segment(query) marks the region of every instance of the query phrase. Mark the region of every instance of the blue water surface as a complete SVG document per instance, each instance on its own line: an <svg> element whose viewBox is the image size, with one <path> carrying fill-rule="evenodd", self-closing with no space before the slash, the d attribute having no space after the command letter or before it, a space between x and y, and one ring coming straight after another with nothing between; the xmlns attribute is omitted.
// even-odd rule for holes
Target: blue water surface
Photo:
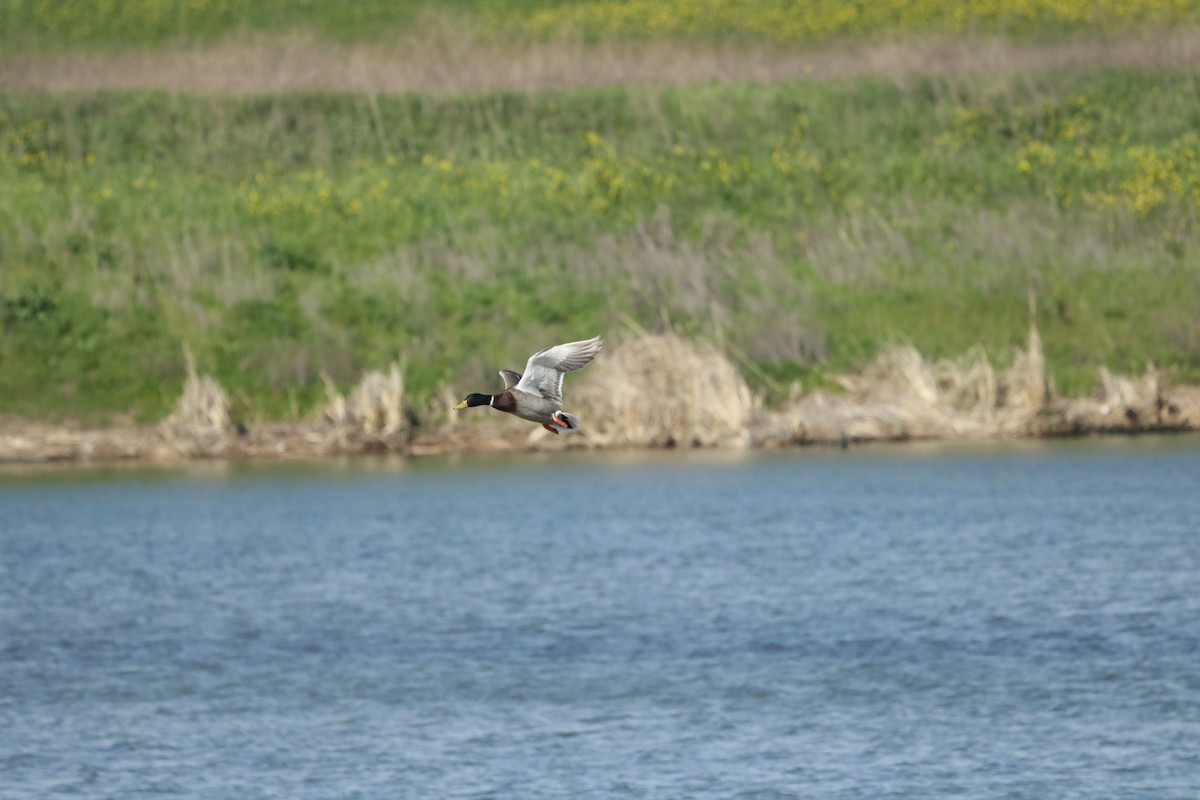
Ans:
<svg viewBox="0 0 1200 800"><path fill-rule="evenodd" d="M0 471L0 797L10 800L74 797L290 798L1197 798L1200 790L1200 440L1171 438L993 446L923 446L757 453L571 454L264 466L209 464L177 470Z"/></svg>

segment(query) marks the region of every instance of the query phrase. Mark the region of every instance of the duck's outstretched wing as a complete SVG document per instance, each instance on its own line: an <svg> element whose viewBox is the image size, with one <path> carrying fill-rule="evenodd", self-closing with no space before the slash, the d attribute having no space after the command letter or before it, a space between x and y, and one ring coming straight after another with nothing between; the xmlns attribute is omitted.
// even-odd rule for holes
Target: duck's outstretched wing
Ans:
<svg viewBox="0 0 1200 800"><path fill-rule="evenodd" d="M560 404L562 403L562 382L565 373L577 370L589 363L599 352L603 346L603 337L597 336L591 339L557 345L539 352L530 357L516 388L521 391L540 396Z"/></svg>
<svg viewBox="0 0 1200 800"><path fill-rule="evenodd" d="M498 371L505 383L505 390L510 389L518 385L522 377L521 374L511 370L503 369Z"/></svg>

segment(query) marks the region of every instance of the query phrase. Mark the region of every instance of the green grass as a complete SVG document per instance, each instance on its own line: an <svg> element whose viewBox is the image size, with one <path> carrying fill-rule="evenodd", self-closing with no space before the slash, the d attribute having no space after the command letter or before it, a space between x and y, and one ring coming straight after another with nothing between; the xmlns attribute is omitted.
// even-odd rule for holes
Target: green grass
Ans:
<svg viewBox="0 0 1200 800"><path fill-rule="evenodd" d="M847 3L842 0L652 0L413 0L398 2L389 0L133 0L0 0L0 47L8 52L79 47L128 48L194 45L243 34L310 33L330 41L395 41L397 37L416 36L449 22L460 34L495 42L523 42L569 38L591 40L669 38L809 43L848 38L921 34L1003 36L1028 38L1121 31L1136 27L1173 28L1200 23L1200 4L1193 0L1025 0L1018 2L963 3L958 0L893 0L871 3Z"/></svg>
<svg viewBox="0 0 1200 800"><path fill-rule="evenodd" d="M587 89L554 93L370 99L356 95L243 98L139 94L0 96L0 414L44 416L164 415L182 379L183 344L229 389L246 417L280 417L320 402L322 369L343 385L403 354L410 391L426 403L445 385L455 392L492 386L496 366L519 367L532 348L634 325L723 338L758 365L772 387L798 376L811 386L861 364L888 343L912 343L929 356L953 356L978 343L997 355L1025 341L1030 291L1051 368L1063 389L1085 391L1099 365L1139 373L1150 359L1188 381L1200 380L1200 139L1200 93L1193 75L1112 70L1035 76L883 81Z"/></svg>
<svg viewBox="0 0 1200 800"><path fill-rule="evenodd" d="M57 49L84 46L115 48L142 47L200 43L243 33L278 33L290 31L311 31L331 39L359 39L393 35L414 25L421 11L436 7L472 9L473 3L392 2L388 0L357 0L351 3L305 0L129 0L120 3L107 0L57 0L43 3L32 0L0 0L0 39L10 50Z"/></svg>

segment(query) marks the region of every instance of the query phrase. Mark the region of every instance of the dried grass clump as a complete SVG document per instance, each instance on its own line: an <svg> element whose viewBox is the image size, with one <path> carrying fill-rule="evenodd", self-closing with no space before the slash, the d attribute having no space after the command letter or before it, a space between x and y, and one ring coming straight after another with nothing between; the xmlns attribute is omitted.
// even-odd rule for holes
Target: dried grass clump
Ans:
<svg viewBox="0 0 1200 800"><path fill-rule="evenodd" d="M338 391L328 376L323 374L328 400L323 416L338 429L347 433L377 437L391 436L401 431L405 423L405 388L404 367L394 361L386 374L377 370L367 371L347 398Z"/></svg>
<svg viewBox="0 0 1200 800"><path fill-rule="evenodd" d="M1000 405L1006 410L1009 421L1019 423L1025 420L1032 420L1044 412L1052 397L1053 391L1047 376L1044 352L1036 325L1031 325L1026 349L1016 354L1012 364L1005 374L1005 379L997 396Z"/></svg>
<svg viewBox="0 0 1200 800"><path fill-rule="evenodd" d="M224 436L235 428L229 396L223 387L211 376L199 374L191 350L185 350L186 370L187 374L182 393L174 409L162 426L162 432L170 437L185 438Z"/></svg>
<svg viewBox="0 0 1200 800"><path fill-rule="evenodd" d="M1195 424L1197 409L1193 395L1186 389L1170 389L1163 373L1150 363L1141 377L1134 378L1117 375L1104 367L1100 368L1093 397L1068 401L1064 410L1064 425L1068 431L1135 430L1158 428L1188 427Z"/></svg>
<svg viewBox="0 0 1200 800"><path fill-rule="evenodd" d="M1098 379L1098 395L1102 403L1113 408L1150 410L1156 408L1161 398L1161 384L1159 374L1152 365L1148 365L1146 371L1140 379L1127 378L1113 374L1105 367L1100 367Z"/></svg>
<svg viewBox="0 0 1200 800"><path fill-rule="evenodd" d="M989 438L1033 434L1050 397L1041 343L1036 328L1031 327L1028 348L1015 356L1009 369L998 373L981 348L974 348L959 359L926 360L912 347L895 347L879 355L860 375L843 377L840 381L846 392L843 396L820 392L803 398L784 415L793 429L793 438L803 441L842 441L921 438Z"/></svg>
<svg viewBox="0 0 1200 800"><path fill-rule="evenodd" d="M710 345L690 342L672 334L644 336L615 346L590 366L584 383L575 394L587 437L596 445L689 445L744 444L753 413L759 404L734 364Z"/></svg>

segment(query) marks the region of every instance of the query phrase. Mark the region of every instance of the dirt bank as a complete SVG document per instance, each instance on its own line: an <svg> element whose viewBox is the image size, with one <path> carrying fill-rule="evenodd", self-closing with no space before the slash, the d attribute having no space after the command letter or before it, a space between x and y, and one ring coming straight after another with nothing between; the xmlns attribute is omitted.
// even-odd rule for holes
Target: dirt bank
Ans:
<svg viewBox="0 0 1200 800"><path fill-rule="evenodd" d="M803 410L769 415L737 436L707 443L685 436L661 435L638 442L610 442L583 435L556 438L539 428L533 429L517 420L489 419L433 429L374 434L336 428L326 423L272 423L224 433L198 431L188 436L169 433L160 426L120 426L102 429L87 429L11 419L0 421L0 463L82 462L99 464L117 461L168 463L191 459L280 460L377 453L395 453L412 455L589 448L702 446L767 448L812 445L840 445L878 441L977 440L1200 430L1200 387L1179 387L1164 395L1162 408L1111 405L1096 399L1080 399L1056 404L1038 414L1035 425L1009 432L985 431L979 426L947 421L931 432L925 422L917 423L893 401L843 402L828 394L808 400ZM923 416L937 416L932 407Z"/></svg>
<svg viewBox="0 0 1200 800"><path fill-rule="evenodd" d="M858 374L841 378L841 392L795 390L792 401L777 409L764 408L730 361L716 347L671 336L643 336L613 345L568 391L571 407L585 420L584 434L557 436L518 420L486 411L454 414L424 424L406 407L402 366L369 372L348 396L329 388L329 402L317 417L302 422L249 424L233 419L224 390L189 363L189 378L175 412L161 424L94 429L14 419L0 420L0 462L174 462L190 459L292 459L388 452L412 455L581 448L692 447L760 448L912 440L988 440L1102 434L1200 430L1200 387L1171 386L1164 375L1150 366L1142 376L1124 377L1099 369L1095 391L1087 398L1059 398L1047 380L1039 337L1033 328L1027 349L1013 355L1007 368L997 369L979 349L953 360L927 361L909 347L887 350Z"/></svg>

